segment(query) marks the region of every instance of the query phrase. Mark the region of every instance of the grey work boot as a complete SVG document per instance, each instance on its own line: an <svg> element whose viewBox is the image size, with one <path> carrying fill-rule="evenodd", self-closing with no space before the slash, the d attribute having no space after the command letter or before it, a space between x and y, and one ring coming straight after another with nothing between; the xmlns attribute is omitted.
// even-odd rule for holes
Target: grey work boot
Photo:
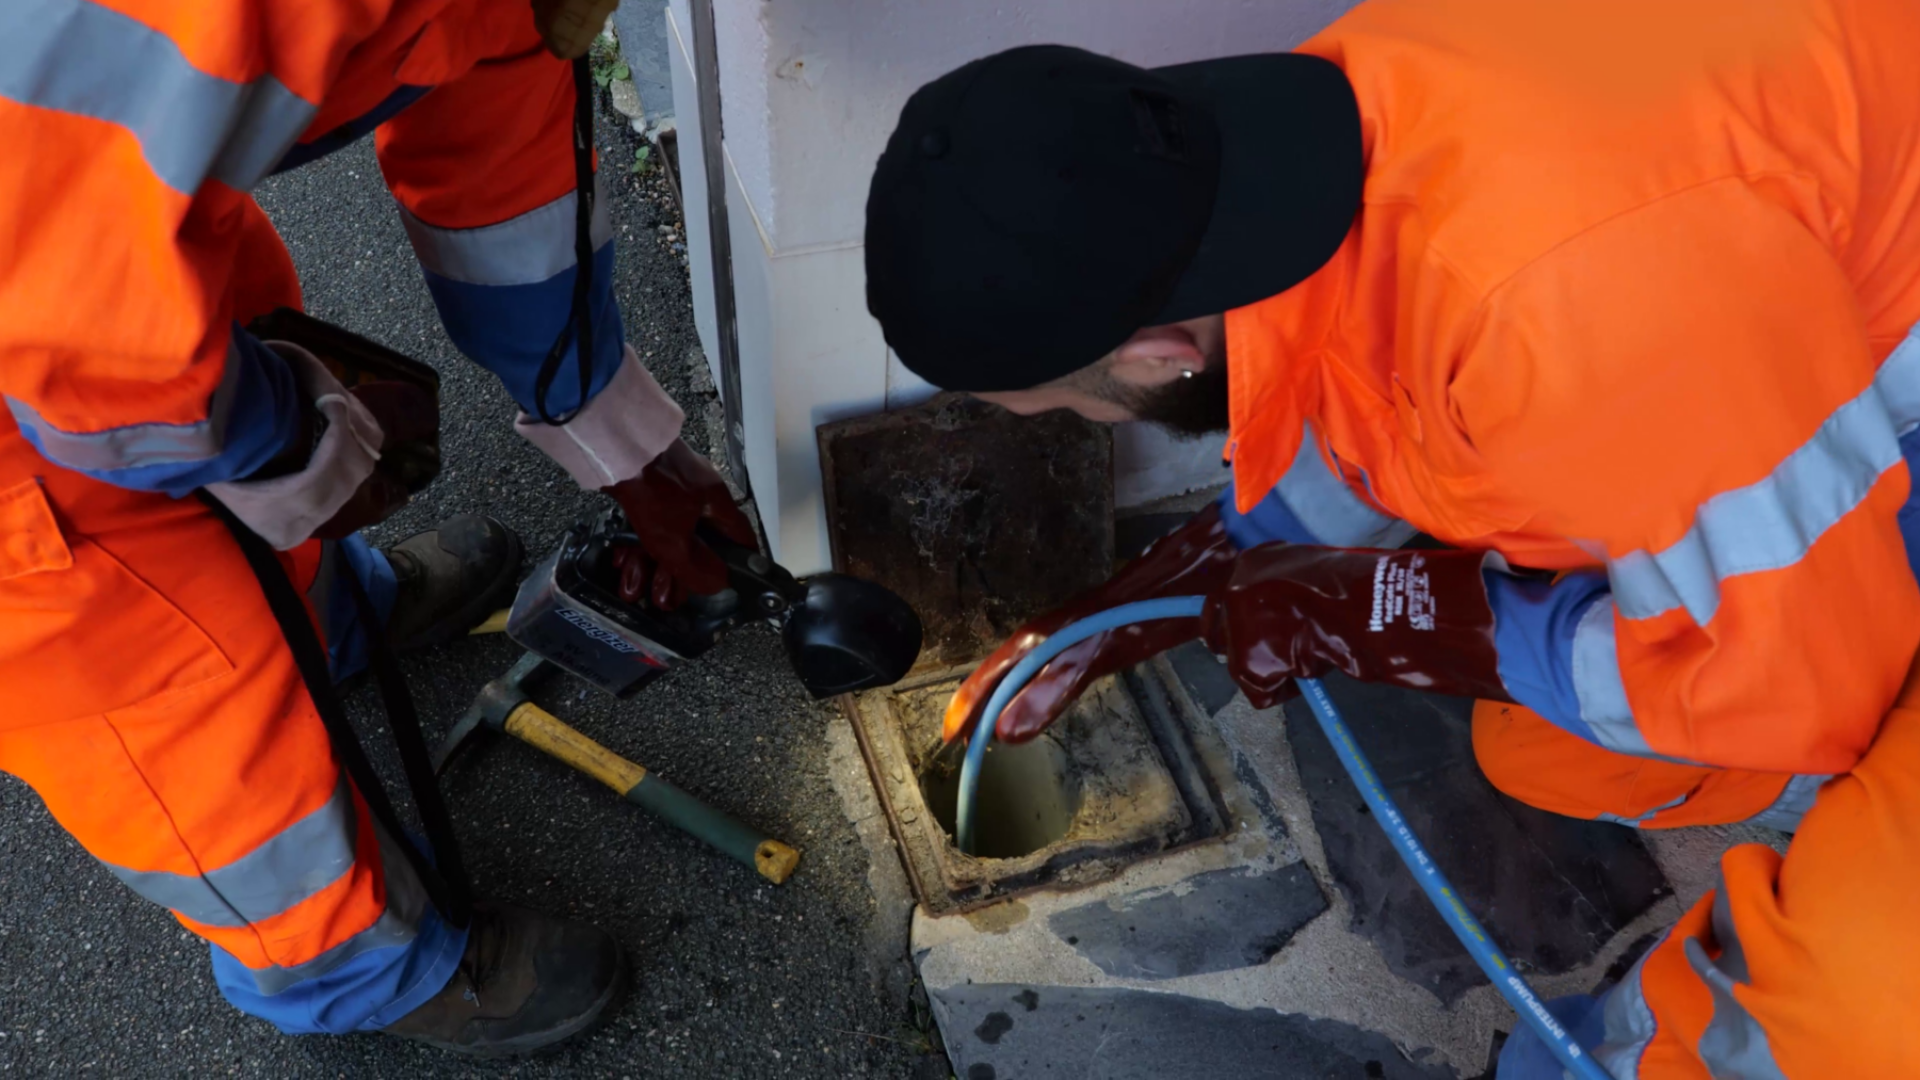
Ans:
<svg viewBox="0 0 1920 1080"><path fill-rule="evenodd" d="M625 961L617 941L593 925L551 917L513 906L476 902L466 950L452 979L440 993L383 1030L465 1056L489 1058L523 1055L543 1050L595 1026L611 1009L626 988Z"/></svg>
<svg viewBox="0 0 1920 1080"><path fill-rule="evenodd" d="M436 529L412 536L384 552L398 580L398 593L388 620L388 639L395 652L408 652L444 643L466 634L495 611L512 603L523 550L517 535L496 520L480 514L462 514L441 523Z"/></svg>

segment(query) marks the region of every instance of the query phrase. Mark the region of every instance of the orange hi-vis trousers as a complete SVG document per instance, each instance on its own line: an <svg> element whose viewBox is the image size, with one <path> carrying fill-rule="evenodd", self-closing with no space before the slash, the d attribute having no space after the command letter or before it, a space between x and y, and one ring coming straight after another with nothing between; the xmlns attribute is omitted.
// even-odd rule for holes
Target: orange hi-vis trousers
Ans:
<svg viewBox="0 0 1920 1080"><path fill-rule="evenodd" d="M1522 706L1484 701L1476 705L1471 728L1476 757L1484 773L1498 789L1530 805L1571 817L1609 821L1645 829L1753 821L1791 832L1826 776L1764 772L1714 767L1613 752L1570 733Z"/></svg>
<svg viewBox="0 0 1920 1080"><path fill-rule="evenodd" d="M173 494L244 473L217 472L274 399L266 374L242 363L241 327L276 307L301 306L291 256L248 190L275 166L292 167L372 132L381 168L455 343L523 395L570 308L576 216L569 66L543 51L526 0L80 0L0 51L0 130L33 152L0 156L0 770L22 777L89 854L212 945L216 983L229 1002L290 1032L344 1032L385 1027L447 984L465 933L439 919L401 852L407 838L385 836L342 771L258 582L226 528L194 497L172 498L153 475L196 478ZM385 562L361 542L309 543L282 556L337 650L354 632L319 594L342 572L369 578ZM595 216L597 378L610 378L622 354L605 214ZM556 411L577 406L570 371L555 379Z"/></svg>
<svg viewBox="0 0 1920 1080"><path fill-rule="evenodd" d="M439 990L459 962L466 935L440 922L411 866L375 821L341 767L264 594L227 528L199 501L128 491L42 465L41 475L0 490L0 678L10 705L0 716L0 769L24 779L83 847L137 893L172 910L182 925L215 946L215 978L231 1002L290 1031L342 1031L385 1026ZM346 627L322 616L327 576L351 572L340 546L313 541L281 556L284 567L335 640ZM0 464L34 453L24 439L0 418Z"/></svg>
<svg viewBox="0 0 1920 1080"><path fill-rule="evenodd" d="M1866 756L1853 770L1818 786L1784 856L1761 844L1741 845L1722 855L1718 886L1700 899L1596 1006L1588 1028L1569 1023L1617 1080L1842 1080L1920 1077L1920 900L1920 664L1916 664ZM1524 802L1574 816L1612 819L1654 828L1753 820L1778 805L1793 776L1711 768L1617 755L1579 739L1516 707L1483 701L1473 717L1476 755L1493 784ZM1522 1029L1502 1057L1500 1080L1559 1080L1559 1067L1519 1052L1531 1033Z"/></svg>

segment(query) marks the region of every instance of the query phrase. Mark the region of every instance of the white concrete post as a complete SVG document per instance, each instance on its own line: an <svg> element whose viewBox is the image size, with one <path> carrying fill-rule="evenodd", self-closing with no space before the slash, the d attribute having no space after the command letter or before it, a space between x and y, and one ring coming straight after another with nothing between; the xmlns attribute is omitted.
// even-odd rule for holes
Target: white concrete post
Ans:
<svg viewBox="0 0 1920 1080"><path fill-rule="evenodd" d="M921 84L973 58L1022 43L1067 42L1149 66L1293 46L1345 11L1354 0L1269 0L1265 3L1146 0L1033 0L1017 5L935 0L856 3L849 0L714 0L728 169L726 180L738 310L746 462L776 558L798 574L825 569L830 562L815 440L817 424L922 400L931 390L892 358L865 307L862 235L869 174L907 96ZM673 0L668 9L668 39L697 326L709 361L716 356L704 208L706 200L686 0ZM1116 446L1116 504L1126 506L1220 481L1217 443L1174 443L1155 430L1121 431Z"/></svg>

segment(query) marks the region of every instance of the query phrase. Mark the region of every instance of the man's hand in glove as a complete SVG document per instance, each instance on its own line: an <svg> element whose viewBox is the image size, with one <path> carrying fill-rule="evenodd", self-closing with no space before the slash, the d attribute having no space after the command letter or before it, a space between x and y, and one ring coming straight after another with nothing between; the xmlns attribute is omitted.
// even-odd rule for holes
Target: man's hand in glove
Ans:
<svg viewBox="0 0 1920 1080"><path fill-rule="evenodd" d="M945 716L944 738L949 741L969 734L999 683L1016 664L1055 631L1069 623L1120 604L1167 596L1208 594L1225 585L1237 550L1228 538L1216 507L1210 506L1174 532L1157 541L1104 584L1023 625L970 674L953 695ZM1200 623L1194 619L1168 619L1129 626L1092 637L1056 657L1009 703L998 719L995 736L1010 743L1032 739L1054 721L1094 681L1198 636Z"/></svg>
<svg viewBox="0 0 1920 1080"><path fill-rule="evenodd" d="M311 538L338 539L390 516L408 501L403 483L380 468L381 448L432 438L438 423L432 392L400 382L374 382L346 390L314 355L301 346L277 341L265 343L286 362L303 399L299 407L300 425L282 453L245 478L211 484L206 488L241 520L279 550L288 550Z"/></svg>
<svg viewBox="0 0 1920 1080"><path fill-rule="evenodd" d="M1207 646L1226 657L1231 674L1256 707L1266 707L1294 694L1292 680L1338 670L1356 679L1439 693L1511 701L1497 671L1493 616L1482 571L1487 555L1469 551L1388 551L1265 544L1239 556L1228 582L1211 592L1201 621Z"/></svg>
<svg viewBox="0 0 1920 1080"><path fill-rule="evenodd" d="M705 521L724 538L740 546L757 550L758 541L750 522L735 504L723 478L713 465L678 438L635 476L601 489L618 501L639 541L637 552L630 547L622 560L622 595L630 601L645 597L655 606L666 611L678 606L688 594L715 594L728 586L727 570L719 556L695 531Z"/></svg>
<svg viewBox="0 0 1920 1080"><path fill-rule="evenodd" d="M396 381L379 381L358 385L346 391L373 416L381 432L383 448L432 439L438 432L437 408L432 394L424 388ZM402 481L378 465L332 517L312 532L319 539L340 539L386 519L406 505L409 495Z"/></svg>

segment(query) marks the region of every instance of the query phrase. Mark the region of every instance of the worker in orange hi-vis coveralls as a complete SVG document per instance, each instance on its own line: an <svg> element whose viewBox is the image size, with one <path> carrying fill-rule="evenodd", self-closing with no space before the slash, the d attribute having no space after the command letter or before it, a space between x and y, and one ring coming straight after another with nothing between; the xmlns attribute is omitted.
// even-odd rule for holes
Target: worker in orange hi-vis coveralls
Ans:
<svg viewBox="0 0 1920 1080"><path fill-rule="evenodd" d="M215 980L230 1002L291 1032L389 1031L463 1053L493 1055L530 1050L583 1030L606 1012L625 980L618 944L594 927L482 902L464 928L442 918L398 837L380 826L337 759L285 637L237 540L199 491L273 546L322 631L336 676L359 668L374 634L401 650L458 637L512 594L521 547L497 521L469 514L380 552L352 533L398 508L405 492L375 468L382 445L420 438L437 420L409 383L342 384L303 347L255 339L243 326L301 298L288 252L247 190L273 171L298 166L369 132L446 328L461 350L496 373L524 410L518 428L582 482L624 504L653 562L649 588L661 604L725 584L719 559L692 538L697 520L754 539L715 470L678 440L681 415L625 344L609 284L613 251L605 210L591 217L591 383L582 387L576 334L542 401L540 365L571 320L576 238L575 86L565 56L580 55L613 6L610 0L8 0L0 15L0 207L0 687L0 767L32 784L54 816L115 875L211 943ZM359 581L384 626L363 625L344 581Z"/></svg>
<svg viewBox="0 0 1920 1080"><path fill-rule="evenodd" d="M1018 632L958 690L948 713L948 738L969 730L1004 672L1051 630L1084 613L1148 596L1207 594L1205 615L1104 634L1055 659L997 720L1002 739L1032 738L1095 676L1202 635L1258 705L1286 695L1294 677L1329 673L1478 698L1473 741L1494 784L1541 808L1643 828L1752 820L1797 833L1785 856L1751 845L1726 854L1719 882L1617 985L1554 1007L1617 1078L1920 1077L1920 921L1912 916L1920 882L1920 512L1910 481L1920 435L1920 10L1909 0L1369 0L1296 50L1147 69L1070 48L1035 46L983 58L923 87L906 105L869 190L868 302L901 360L932 382L1028 412L1065 407L1097 420L1153 419L1182 432L1228 431L1230 493L1100 587ZM1561 1075L1524 1027L1502 1051L1502 1080ZM1401 549L1418 532L1445 550Z"/></svg>

